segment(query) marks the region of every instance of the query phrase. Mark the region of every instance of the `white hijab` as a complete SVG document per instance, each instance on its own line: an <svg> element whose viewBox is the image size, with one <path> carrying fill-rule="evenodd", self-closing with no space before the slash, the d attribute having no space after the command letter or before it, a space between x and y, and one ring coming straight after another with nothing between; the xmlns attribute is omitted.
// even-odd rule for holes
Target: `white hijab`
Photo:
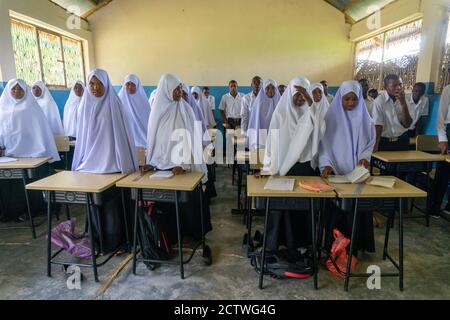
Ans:
<svg viewBox="0 0 450 320"><path fill-rule="evenodd" d="M350 173L357 167L360 160L370 160L376 140L376 136L374 123L367 110L360 85L357 81L346 81L340 87L325 118L327 130L320 144L320 165L321 171L327 166L332 167L336 175L344 175ZM351 92L355 93L358 98L358 105L351 111L345 111L342 105L342 97Z"/></svg>
<svg viewBox="0 0 450 320"><path fill-rule="evenodd" d="M148 122L150 114L150 105L143 87L138 77L134 75L129 75L124 79L124 84L119 94L121 100L126 114L130 122L130 126L132 129L135 141L137 147L145 147L146 143L148 126ZM131 95L126 91L126 85L129 81L135 84L137 89L135 94Z"/></svg>
<svg viewBox="0 0 450 320"><path fill-rule="evenodd" d="M157 93L157 89L156 89L152 91L150 95L148 102L149 101L150 108L151 107L152 107L153 104Z"/></svg>
<svg viewBox="0 0 450 320"><path fill-rule="evenodd" d="M50 92L46 86L42 81L38 81L33 85L38 87L41 89L42 93L40 97L35 97L36 101L37 101L44 113L49 123L52 130L54 136L61 136L65 135L62 122L58 107Z"/></svg>
<svg viewBox="0 0 450 320"><path fill-rule="evenodd" d="M192 108L182 97L180 101L174 101L173 96L173 91L183 83L176 76L169 74L165 74L160 79L157 92L150 117L147 144L147 163L161 170L168 170L177 167L182 167L186 170L201 172L205 173L204 183L206 182L207 167L203 160L202 135L202 124L196 120L194 112ZM175 135L174 138L180 138L181 142L172 141L172 135L175 133L181 133ZM180 154L180 150L191 151L187 154L183 154L182 160Z"/></svg>
<svg viewBox="0 0 450 320"><path fill-rule="evenodd" d="M138 168L135 145L133 135L126 115L122 104L116 92L110 82L107 72L100 69L95 69L88 75L88 84L94 76L105 86L105 92L103 96L99 98L95 97L88 89L84 95L80 104L79 119L77 129L77 140L72 169L74 171L103 174L116 173L120 172L126 174L134 173Z"/></svg>
<svg viewBox="0 0 450 320"><path fill-rule="evenodd" d="M311 107L306 103L300 107L295 106L293 99L297 92L294 86L300 86L310 92L310 83L306 78L298 77L292 80L285 93L282 97L272 117L266 149L266 153L264 163L264 171L268 172L273 175L285 176L289 171L297 162L304 163L311 161L312 168L316 168L316 164L314 160L318 152L318 139L312 139L321 135L314 130L324 131L324 120L315 114L321 114L316 111L317 107L314 103Z"/></svg>
<svg viewBox="0 0 450 320"><path fill-rule="evenodd" d="M268 130L270 126L273 114L281 98L276 81L272 80L265 80L259 93L253 104L252 110L250 116L247 135L248 139L248 146L250 150L263 149L266 147L266 139L260 131ZM269 98L266 94L266 88L271 84L275 89L275 97Z"/></svg>
<svg viewBox="0 0 450 320"><path fill-rule="evenodd" d="M75 85L72 88L68 99L65 105L63 121L64 125L65 135L71 137L76 137L77 118L78 112L78 108L80 104L82 97L77 96L74 90L76 85L81 85L84 91L86 91L85 85L81 81L77 81Z"/></svg>
<svg viewBox="0 0 450 320"><path fill-rule="evenodd" d="M13 157L29 157L33 158L44 157L53 157L52 163L60 160L53 134L44 114L40 107L33 96L31 90L23 80L14 79L9 81L0 99L0 146L6 147L6 155ZM17 100L12 96L11 91L17 84L25 91L25 95L21 100Z"/></svg>
<svg viewBox="0 0 450 320"><path fill-rule="evenodd" d="M200 88L201 87L193 87L192 89L192 93L195 93L194 92L198 94L199 98L200 99L196 100L199 106L203 113L207 126L211 127L215 127L217 124L209 101L204 94Z"/></svg>

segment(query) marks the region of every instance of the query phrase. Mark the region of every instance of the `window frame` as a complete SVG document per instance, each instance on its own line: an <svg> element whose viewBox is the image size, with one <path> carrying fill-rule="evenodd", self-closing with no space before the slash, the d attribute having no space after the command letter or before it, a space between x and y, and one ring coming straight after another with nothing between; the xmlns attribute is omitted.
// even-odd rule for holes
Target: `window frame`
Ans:
<svg viewBox="0 0 450 320"><path fill-rule="evenodd" d="M383 35L382 56L380 67L379 83L377 85L377 89L381 89L384 87L383 82L383 78L385 67L385 57L386 47L388 42L388 38L387 34L392 31L417 22L422 20L422 27L421 34L423 31L423 17L419 17L409 21L393 26L389 28L386 28L379 32L371 34L371 35L354 42L354 54L353 52L354 60L353 77L356 78L357 72L357 66L358 62L357 57L358 52L357 49L358 44L368 40L372 39L381 35ZM419 59L420 57L420 51L419 53ZM417 69L416 71L416 77L417 75Z"/></svg>
<svg viewBox="0 0 450 320"><path fill-rule="evenodd" d="M84 48L83 41L79 39L74 38L53 30L39 26L39 25L11 16L10 17L11 28L13 22L26 25L32 26L35 30L35 35L36 39L38 56L39 60L39 64L41 79L49 89L70 89L67 82L67 78L66 63L64 53L63 38L69 39L80 44L81 52L81 61L82 77L84 78L79 80L84 80L86 76L85 63ZM45 78L40 41L40 37L39 32L47 33L55 36L59 38L61 49L62 61L57 61L62 63L64 72L64 79L65 85L50 85L46 83Z"/></svg>

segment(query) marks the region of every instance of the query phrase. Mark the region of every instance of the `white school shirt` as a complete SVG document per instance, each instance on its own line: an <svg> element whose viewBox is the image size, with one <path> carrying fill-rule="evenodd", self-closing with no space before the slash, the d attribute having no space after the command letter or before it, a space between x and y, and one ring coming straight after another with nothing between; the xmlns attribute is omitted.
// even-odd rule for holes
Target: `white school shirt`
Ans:
<svg viewBox="0 0 450 320"><path fill-rule="evenodd" d="M209 95L207 99L211 109L214 110L216 109L216 106L215 97L211 95Z"/></svg>
<svg viewBox="0 0 450 320"><path fill-rule="evenodd" d="M450 86L448 86L444 88L444 89L441 97L439 111L438 115L437 128L439 139L440 142L448 142L446 125L450 123Z"/></svg>
<svg viewBox="0 0 450 320"><path fill-rule="evenodd" d="M412 109L413 113L412 115L411 113L412 120L413 118L413 123L410 129L410 130L414 130L415 129L417 124L421 117L424 117L429 116L429 101L428 97L424 96L423 95L417 104L414 102L412 94L408 94L406 98L411 111Z"/></svg>
<svg viewBox="0 0 450 320"><path fill-rule="evenodd" d="M327 97L327 99L331 106L332 101L334 100L334 96L330 94L328 94Z"/></svg>
<svg viewBox="0 0 450 320"><path fill-rule="evenodd" d="M371 117L373 117L373 111L374 99L370 97L369 96L366 100L365 98L365 103L368 111Z"/></svg>
<svg viewBox="0 0 450 320"><path fill-rule="evenodd" d="M236 119L240 119L241 117L241 102L243 98L244 95L242 93L238 93L235 98L229 93L225 95L222 98L220 105L220 110L225 111L226 117L229 118Z"/></svg>
<svg viewBox="0 0 450 320"><path fill-rule="evenodd" d="M244 133L248 130L249 121L251 113L253 106L253 104L257 97L253 92L252 92L245 95L242 100L241 107L241 115L242 121L241 126Z"/></svg>
<svg viewBox="0 0 450 320"><path fill-rule="evenodd" d="M409 128L405 128L400 122L399 116L402 111L402 107L399 100L393 101L385 90L374 102L373 107L373 119L376 126L383 126L382 137L384 138L388 138L390 139L399 137L409 130ZM413 114L407 100L408 108L412 118Z"/></svg>

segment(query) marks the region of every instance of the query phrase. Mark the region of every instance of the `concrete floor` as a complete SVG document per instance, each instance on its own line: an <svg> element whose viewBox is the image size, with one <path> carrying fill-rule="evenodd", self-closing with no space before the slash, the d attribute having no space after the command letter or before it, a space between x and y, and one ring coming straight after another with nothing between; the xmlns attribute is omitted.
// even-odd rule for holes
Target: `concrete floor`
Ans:
<svg viewBox="0 0 450 320"><path fill-rule="evenodd" d="M99 269L100 283L95 283L91 269L83 269L84 280L81 284L81 290L69 290L66 285L66 277L58 266L53 266L53 278L46 277L46 255L45 224L38 228L39 239L32 241L30 229L0 230L0 299L130 299L134 300L151 299L191 299L195 300L216 299L246 300L251 299L296 299L300 300L337 299L450 299L450 224L443 220L433 220L431 228L427 229L424 225L424 219L415 219L407 220L405 228L405 292L399 292L397 278L383 278L381 290L368 290L364 279L352 279L349 294L343 291L343 281L335 277L321 265L319 277L320 290L314 291L311 279L282 281L265 278L266 289L261 291L257 287L257 275L251 266L242 247L242 240L245 229L241 217L232 217L230 211L235 206L236 188L231 186L231 170L220 167L217 172L217 189L220 196L211 203L214 231L208 235L208 244L212 247L214 263L211 267L205 267L199 256L186 269L187 280L180 280L177 266L164 266L153 272L147 270L143 264L138 264L138 276L132 275L130 263L103 294L99 291L109 277L126 257L116 257L105 266ZM383 271L393 271L391 265L382 261L381 252L383 241L383 230L376 229L377 254L361 256L358 272L365 272L368 265L379 265ZM397 239L395 232L391 242L392 246L391 253L396 257ZM81 222L84 216L81 208L73 208ZM9 226L20 227L27 226L13 224ZM261 224L261 219L257 219L257 223Z"/></svg>

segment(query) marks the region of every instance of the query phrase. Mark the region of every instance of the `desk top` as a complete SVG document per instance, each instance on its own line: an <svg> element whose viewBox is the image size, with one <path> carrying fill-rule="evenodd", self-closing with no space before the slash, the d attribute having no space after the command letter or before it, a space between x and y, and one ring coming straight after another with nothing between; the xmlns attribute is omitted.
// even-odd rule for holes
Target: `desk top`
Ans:
<svg viewBox="0 0 450 320"><path fill-rule="evenodd" d="M395 151L393 152L378 152L372 155L374 158L383 161L387 163L401 163L422 162L438 162L446 160L443 156L417 151Z"/></svg>
<svg viewBox="0 0 450 320"><path fill-rule="evenodd" d="M22 169L34 169L39 167L47 163L51 160L52 160L52 157L45 157L43 158L14 158L19 160L18 161L7 163L0 164L0 170Z"/></svg>
<svg viewBox="0 0 450 320"><path fill-rule="evenodd" d="M123 174L94 174L68 171L64 171L28 185L25 187L29 190L50 191L81 192L94 193L100 193L112 188L120 180L127 176Z"/></svg>
<svg viewBox="0 0 450 320"><path fill-rule="evenodd" d="M140 189L170 190L175 191L185 191L189 192L194 191L204 177L204 173L198 172L191 172L177 176L175 176L169 179L159 179L151 180L150 177L155 172L150 172L145 174L142 178L137 181L133 181L140 177L140 173L133 174L122 180L117 183L117 187L123 188Z"/></svg>
<svg viewBox="0 0 450 320"><path fill-rule="evenodd" d="M260 197L283 198L336 198L335 192L329 192L321 193L313 192L303 189L298 186L300 180L313 181L324 182L320 177L278 177L281 178L292 179L296 179L294 191L290 192L286 191L282 191L264 190L265 185L268 181L268 177L258 179L254 176L249 176L247 179L247 191L249 197Z"/></svg>
<svg viewBox="0 0 450 320"><path fill-rule="evenodd" d="M392 177L386 177L396 179L396 183L393 189L384 188L380 187L372 186L365 184L360 194L356 194L359 190L360 184L338 184L334 185L336 188L336 192L339 198L344 199L375 199L402 198L427 198L427 193L399 179Z"/></svg>

